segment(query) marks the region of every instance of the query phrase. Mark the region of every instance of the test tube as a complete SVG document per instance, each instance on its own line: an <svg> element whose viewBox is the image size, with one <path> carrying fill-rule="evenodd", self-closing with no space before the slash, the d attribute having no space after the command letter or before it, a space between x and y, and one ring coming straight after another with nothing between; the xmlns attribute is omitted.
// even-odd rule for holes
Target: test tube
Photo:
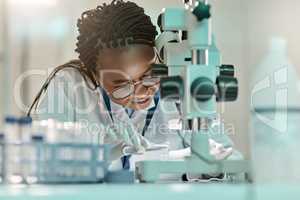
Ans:
<svg viewBox="0 0 300 200"><path fill-rule="evenodd" d="M44 169L44 161L43 156L44 148L45 147L40 144L44 142L44 134L42 133L37 133L37 132L31 136L31 144L33 148L32 149L30 157L30 164L26 171L24 171L24 177L26 181L26 183L31 184L37 183L42 175L43 174L45 174L41 171Z"/></svg>
<svg viewBox="0 0 300 200"><path fill-rule="evenodd" d="M62 136L58 134L57 130L57 126L58 122L57 122L53 119L49 119L45 121L41 121L41 125L46 127L45 138L47 143L56 143L60 142L58 138Z"/></svg>
<svg viewBox="0 0 300 200"><path fill-rule="evenodd" d="M85 133L85 132L81 123L73 123L73 136L74 140L73 141L76 148L74 150L75 156L74 154L74 159L77 161L89 161L90 159L90 148L80 146L82 145L91 144L91 139L89 133ZM80 166L74 173L75 176L83 177L86 176L87 173L86 166Z"/></svg>
<svg viewBox="0 0 300 200"><path fill-rule="evenodd" d="M20 138L22 142L26 143L30 142L31 138L32 124L32 118L30 117L23 117L19 119L20 133Z"/></svg>
<svg viewBox="0 0 300 200"><path fill-rule="evenodd" d="M20 142L21 140L20 146L18 146L18 148L20 151L20 160L19 167L20 165L21 174L24 180L26 180L26 176L29 172L30 171L33 154L34 146L30 143L31 141L32 122L32 118L30 117L21 117L18 122L19 122L20 138Z"/></svg>

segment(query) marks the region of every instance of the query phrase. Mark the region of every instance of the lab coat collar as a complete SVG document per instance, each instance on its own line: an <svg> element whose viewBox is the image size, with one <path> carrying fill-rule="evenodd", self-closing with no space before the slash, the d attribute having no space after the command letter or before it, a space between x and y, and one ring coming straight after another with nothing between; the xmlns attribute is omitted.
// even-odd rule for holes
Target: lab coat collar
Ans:
<svg viewBox="0 0 300 200"><path fill-rule="evenodd" d="M119 120L123 122L128 122L133 124L137 132L142 132L143 129L145 125L146 115L147 117L148 110L154 107L155 107L155 103L154 98L153 98L150 104L147 108L140 110L135 110L131 116L130 118L125 109L122 105L117 104L111 101L111 105L112 113L113 116L115 121L117 121Z"/></svg>

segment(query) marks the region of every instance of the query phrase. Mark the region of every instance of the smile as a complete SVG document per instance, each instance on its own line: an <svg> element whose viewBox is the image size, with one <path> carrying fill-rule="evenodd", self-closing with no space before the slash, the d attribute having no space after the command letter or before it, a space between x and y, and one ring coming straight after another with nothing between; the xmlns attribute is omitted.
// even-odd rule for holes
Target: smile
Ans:
<svg viewBox="0 0 300 200"><path fill-rule="evenodd" d="M150 98L145 98L147 99L139 99L133 100L134 103L143 104L149 101Z"/></svg>

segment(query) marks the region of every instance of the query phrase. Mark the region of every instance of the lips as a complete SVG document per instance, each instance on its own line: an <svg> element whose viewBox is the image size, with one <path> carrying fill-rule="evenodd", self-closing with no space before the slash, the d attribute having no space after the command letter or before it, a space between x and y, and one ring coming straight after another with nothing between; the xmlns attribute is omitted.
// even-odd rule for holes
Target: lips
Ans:
<svg viewBox="0 0 300 200"><path fill-rule="evenodd" d="M132 101L135 103L139 104L143 104L148 102L150 98L145 98L147 99L139 99Z"/></svg>

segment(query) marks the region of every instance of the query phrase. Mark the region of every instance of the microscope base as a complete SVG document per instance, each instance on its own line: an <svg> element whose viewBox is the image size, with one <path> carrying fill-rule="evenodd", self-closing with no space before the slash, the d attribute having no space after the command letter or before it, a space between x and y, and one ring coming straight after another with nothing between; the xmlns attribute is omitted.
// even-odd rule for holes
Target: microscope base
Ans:
<svg viewBox="0 0 300 200"><path fill-rule="evenodd" d="M218 162L212 164L202 161L192 156L180 161L144 161L136 163L136 177L142 182L151 183L159 181L161 175L167 175L171 174L180 176L187 173L194 174L216 174L225 173L235 175L237 175L239 180L237 181L245 181L245 177L246 173L250 171L249 161L245 160L226 160Z"/></svg>

